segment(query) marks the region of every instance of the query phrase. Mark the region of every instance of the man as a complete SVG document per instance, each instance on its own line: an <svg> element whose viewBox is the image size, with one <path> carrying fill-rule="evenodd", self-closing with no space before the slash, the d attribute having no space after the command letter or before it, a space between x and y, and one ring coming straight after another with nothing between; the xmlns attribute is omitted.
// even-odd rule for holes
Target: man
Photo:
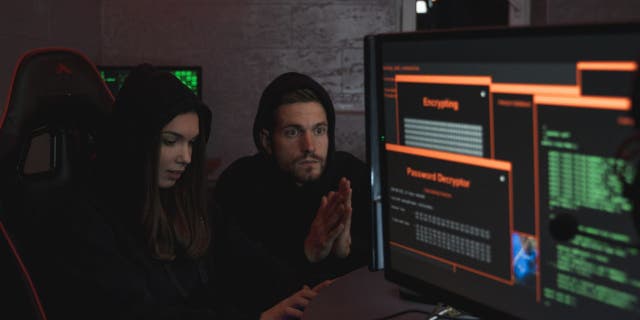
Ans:
<svg viewBox="0 0 640 320"><path fill-rule="evenodd" d="M259 152L253 156L241 158L230 165L222 174L216 186L216 204L220 210L227 239L225 254L221 257L231 278L242 278L252 284L251 289L238 290L237 286L230 285L230 291L244 301L249 301L247 308L265 308L306 284L316 285L327 279L332 279L367 264L369 255L369 238L370 214L368 172L366 165L349 153L335 151L335 113L329 94L316 82L309 77L298 73L286 73L276 78L263 92L253 128L253 137Z"/></svg>

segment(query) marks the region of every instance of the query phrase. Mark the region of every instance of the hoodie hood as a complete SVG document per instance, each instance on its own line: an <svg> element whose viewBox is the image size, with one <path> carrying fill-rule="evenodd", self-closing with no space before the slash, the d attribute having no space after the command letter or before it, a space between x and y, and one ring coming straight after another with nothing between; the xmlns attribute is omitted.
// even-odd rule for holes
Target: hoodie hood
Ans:
<svg viewBox="0 0 640 320"><path fill-rule="evenodd" d="M148 64L142 64L135 68L126 79L114 103L112 123L127 131L127 135L134 137L144 137L145 140L157 136L161 129L176 116L183 113L193 111L197 112L200 120L201 135L207 140L209 136L211 113L207 107L179 80L168 72L160 71Z"/></svg>
<svg viewBox="0 0 640 320"><path fill-rule="evenodd" d="M158 70L149 64L143 64L136 67L126 79L116 99L108 128L101 136L104 145L98 151L99 173L106 174L103 179L111 194L116 193L127 201L139 202L143 197L145 182L149 179L157 179L156 172L150 172L149 163L153 163L159 151L161 129L176 116L189 112L195 112L199 115L200 144L203 149L209 136L211 121L211 111L183 83L170 73Z"/></svg>
<svg viewBox="0 0 640 320"><path fill-rule="evenodd" d="M325 111L328 123L328 129L329 145L327 157L327 163L330 163L335 149L335 114L334 107L329 94L321 85L310 77L306 75L294 72L289 72L280 75L276 78L265 88L260 99L259 106L255 119L253 127L253 136L255 145L261 154L266 155L266 150L261 146L260 139L260 132L264 129L271 131L274 126L274 118L276 109L283 104L283 97L287 94L296 90L303 89L307 89L313 91L319 99Z"/></svg>

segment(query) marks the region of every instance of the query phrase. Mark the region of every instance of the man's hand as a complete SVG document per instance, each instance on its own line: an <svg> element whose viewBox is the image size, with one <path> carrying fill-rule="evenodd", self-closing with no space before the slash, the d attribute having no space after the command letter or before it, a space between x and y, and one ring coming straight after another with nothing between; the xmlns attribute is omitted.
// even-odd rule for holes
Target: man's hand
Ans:
<svg viewBox="0 0 640 320"><path fill-rule="evenodd" d="M260 316L260 320L270 320L299 319L302 317L304 309L308 306L309 302L317 295L317 291L311 289L305 285L301 290L295 293L264 312Z"/></svg>
<svg viewBox="0 0 640 320"><path fill-rule="evenodd" d="M330 279L322 282L313 287L312 290L313 291L317 293L329 286L336 280L334 279Z"/></svg>
<svg viewBox="0 0 640 320"><path fill-rule="evenodd" d="M260 320L300 319L302 317L304 310L310 302L320 291L329 286L335 281L332 279L330 280L326 280L318 284L314 287L310 288L306 285L299 291L278 303L278 304L267 310L260 315Z"/></svg>
<svg viewBox="0 0 640 320"><path fill-rule="evenodd" d="M331 251L334 242L339 235L344 230L345 226L342 222L344 213L340 208L343 201L338 193L332 191L321 199L321 204L312 223L310 230L305 240L304 249L307 260L313 263L320 261L327 257Z"/></svg>
<svg viewBox="0 0 640 320"><path fill-rule="evenodd" d="M349 180L343 177L340 181L339 185L338 192L331 191L328 195L322 198L320 207L317 212L304 244L304 249L307 260L313 263L323 260L332 252L339 257L345 257L349 255L351 242L350 230L351 224L351 196L352 192Z"/></svg>
<svg viewBox="0 0 640 320"><path fill-rule="evenodd" d="M340 209L343 213L343 220L341 223L345 226L342 232L338 236L333 245L332 251L337 257L344 258L350 254L351 242L351 235L350 233L352 217L352 212L351 201L352 191L349 180L343 177L340 181L339 186L338 193L343 201L340 205Z"/></svg>

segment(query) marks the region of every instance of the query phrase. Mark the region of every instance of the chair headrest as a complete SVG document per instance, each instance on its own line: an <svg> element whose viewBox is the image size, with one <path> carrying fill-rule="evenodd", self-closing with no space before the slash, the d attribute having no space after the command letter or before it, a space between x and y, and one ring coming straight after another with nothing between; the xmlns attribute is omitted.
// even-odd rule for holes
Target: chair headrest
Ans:
<svg viewBox="0 0 640 320"><path fill-rule="evenodd" d="M59 48L30 50L19 60L14 71L7 102L0 117L0 171L21 181L44 179L50 181L68 179L68 166L73 166L74 153L87 152L92 140L109 115L113 102L113 98L93 63L80 53L69 49Z"/></svg>

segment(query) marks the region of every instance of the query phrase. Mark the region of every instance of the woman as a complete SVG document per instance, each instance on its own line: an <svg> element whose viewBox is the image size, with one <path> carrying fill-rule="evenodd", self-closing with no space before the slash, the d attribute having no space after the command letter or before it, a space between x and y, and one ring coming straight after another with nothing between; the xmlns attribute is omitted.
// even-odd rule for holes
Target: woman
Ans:
<svg viewBox="0 0 640 320"><path fill-rule="evenodd" d="M159 71L149 65L141 65L131 72L120 91L115 103L109 128L99 138L96 186L92 202L95 209L75 222L75 250L73 263L68 263L75 272L69 284L76 292L71 303L61 308L59 303L53 310L56 315L76 313L87 318L134 319L191 319L250 318L271 319L298 318L318 289L312 290L306 287L259 315L241 314L242 309L230 307L234 302L225 301L223 292L215 292L217 279L224 276L213 272L215 248L225 246L214 239L212 220L206 208L204 167L206 145L210 130L211 112L190 90L171 74Z"/></svg>

